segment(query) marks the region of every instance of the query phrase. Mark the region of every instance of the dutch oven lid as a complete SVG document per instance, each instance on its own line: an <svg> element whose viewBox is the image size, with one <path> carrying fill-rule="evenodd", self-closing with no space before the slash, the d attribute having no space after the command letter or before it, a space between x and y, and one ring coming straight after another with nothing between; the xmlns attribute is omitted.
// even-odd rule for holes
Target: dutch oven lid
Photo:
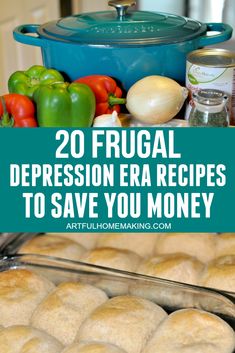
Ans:
<svg viewBox="0 0 235 353"><path fill-rule="evenodd" d="M43 37L55 40L73 42L82 44L125 45L141 45L160 44L175 43L192 39L206 32L206 25L194 20L179 16L168 14L143 11L129 11L129 7L136 5L136 2L132 0L111 0L108 5L115 7L116 11L110 11L85 13L63 18L57 21L51 22L41 26L38 33Z"/></svg>

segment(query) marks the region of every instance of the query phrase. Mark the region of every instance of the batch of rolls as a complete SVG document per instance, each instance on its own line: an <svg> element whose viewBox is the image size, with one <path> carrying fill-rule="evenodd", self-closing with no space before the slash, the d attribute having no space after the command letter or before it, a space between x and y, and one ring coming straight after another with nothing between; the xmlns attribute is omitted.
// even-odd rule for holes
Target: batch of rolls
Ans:
<svg viewBox="0 0 235 353"><path fill-rule="evenodd" d="M92 285L76 281L61 282L58 286L39 273L25 268L14 268L0 273L0 352L5 353L183 353L234 353L235 345L235 333L232 327L218 316L206 311L190 308L177 310L169 314L160 306L151 301L135 295L121 295L110 298L105 291Z"/></svg>
<svg viewBox="0 0 235 353"><path fill-rule="evenodd" d="M200 286L214 288L235 293L235 233L214 234L208 233L168 233L162 234L140 233L136 234L124 233L100 234L88 233L58 233L38 236L28 241L20 248L19 253L32 253L55 256L77 261L138 273Z"/></svg>
<svg viewBox="0 0 235 353"><path fill-rule="evenodd" d="M186 305L184 309L177 310L169 314L161 306L161 301L150 300L162 291L153 292L154 286L144 288L135 281L127 288L124 283L114 282L110 279L87 283L72 276L59 282L58 277L49 275L46 270L38 271L25 268L17 268L0 272L0 352L9 353L171 353L235 353L235 333L231 326L218 316L204 310L194 309ZM235 292L235 234L121 234L60 234L39 235L29 240L19 249L19 253L35 253L82 261L88 263L161 277L183 282L218 287ZM178 298L176 294L172 299L172 292L166 293L163 287L163 295L164 301L168 294L172 302ZM208 304L213 305L208 296ZM112 291L111 297L108 289Z"/></svg>

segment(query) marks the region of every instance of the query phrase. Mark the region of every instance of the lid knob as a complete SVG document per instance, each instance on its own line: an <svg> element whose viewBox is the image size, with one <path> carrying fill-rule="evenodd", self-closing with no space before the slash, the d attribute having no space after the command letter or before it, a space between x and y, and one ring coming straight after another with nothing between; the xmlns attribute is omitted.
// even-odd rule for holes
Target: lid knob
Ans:
<svg viewBox="0 0 235 353"><path fill-rule="evenodd" d="M136 1L132 0L111 0L108 2L109 6L115 7L117 11L118 18L121 20L125 17L128 8L136 5Z"/></svg>

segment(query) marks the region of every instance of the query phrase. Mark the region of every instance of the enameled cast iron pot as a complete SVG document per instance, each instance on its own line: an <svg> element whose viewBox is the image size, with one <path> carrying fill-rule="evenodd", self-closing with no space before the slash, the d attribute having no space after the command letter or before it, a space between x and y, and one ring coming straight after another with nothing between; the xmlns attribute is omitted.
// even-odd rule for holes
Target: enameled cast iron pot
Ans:
<svg viewBox="0 0 235 353"><path fill-rule="evenodd" d="M185 79L186 56L189 52L202 47L228 40L232 34L232 29L229 25L222 23L203 23L187 18L170 14L139 11L128 11L128 7L135 5L135 1L129 0L108 1L110 6L114 6L117 11L110 11L80 14L41 25L26 24L17 27L14 31L15 40L22 43L41 47L44 65L58 70L67 74L70 79L74 80L80 77L92 74L105 74L120 80L126 90L135 82L145 76L157 74L170 77L182 83ZM37 37L28 34L37 33Z"/></svg>

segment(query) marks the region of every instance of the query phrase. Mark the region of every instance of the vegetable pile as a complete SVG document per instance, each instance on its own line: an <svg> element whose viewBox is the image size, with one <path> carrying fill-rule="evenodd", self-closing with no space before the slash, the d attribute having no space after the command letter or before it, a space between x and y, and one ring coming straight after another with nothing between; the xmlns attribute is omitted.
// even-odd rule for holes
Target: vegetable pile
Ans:
<svg viewBox="0 0 235 353"><path fill-rule="evenodd" d="M81 77L73 82L67 82L61 73L53 69L38 65L34 65L25 71L17 71L12 74L8 81L9 94L0 97L0 127L56 127L60 128L67 127L78 128L95 126L93 127L121 127L121 123L118 117L123 105L126 108L133 118L144 124L154 125L166 122L172 119L181 109L188 94L187 89L181 86L173 80L166 77L156 76L148 76L137 82L130 88L125 99L121 88L113 78L103 75L96 75Z"/></svg>

